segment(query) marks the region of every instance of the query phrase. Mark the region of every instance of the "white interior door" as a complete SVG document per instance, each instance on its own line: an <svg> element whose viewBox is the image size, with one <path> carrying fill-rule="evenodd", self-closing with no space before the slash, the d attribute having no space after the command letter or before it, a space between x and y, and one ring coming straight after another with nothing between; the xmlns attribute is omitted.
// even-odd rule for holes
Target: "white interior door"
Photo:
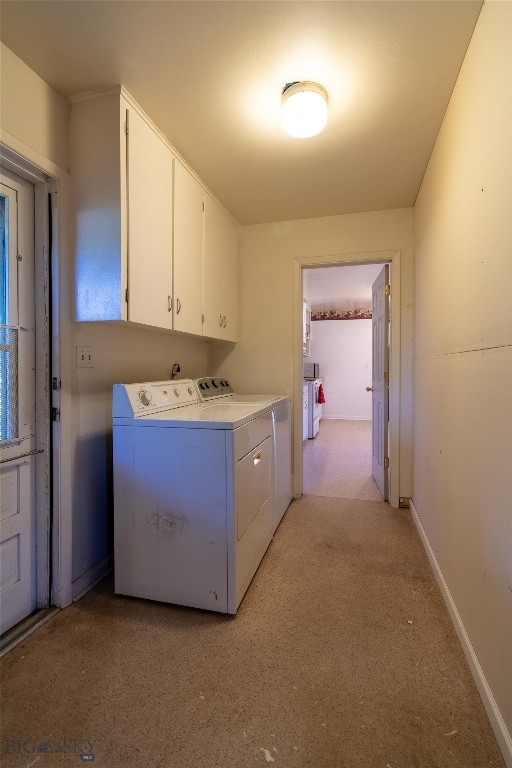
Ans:
<svg viewBox="0 0 512 768"><path fill-rule="evenodd" d="M385 265L372 286L372 475L385 501L389 498L388 485L389 464L388 439L389 383L389 265Z"/></svg>
<svg viewBox="0 0 512 768"><path fill-rule="evenodd" d="M36 427L35 416L35 314L34 289L34 187L29 183L4 171L0 179L0 403L0 632L3 633L36 609L35 480Z"/></svg>

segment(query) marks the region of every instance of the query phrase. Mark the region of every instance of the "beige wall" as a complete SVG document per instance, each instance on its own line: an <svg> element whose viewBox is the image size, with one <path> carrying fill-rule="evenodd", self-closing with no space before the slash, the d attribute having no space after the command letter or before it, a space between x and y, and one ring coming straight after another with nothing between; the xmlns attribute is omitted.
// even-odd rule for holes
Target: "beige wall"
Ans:
<svg viewBox="0 0 512 768"><path fill-rule="evenodd" d="M178 362L181 368L180 377L199 377L206 374L206 343L201 340L149 331L137 328L99 323L74 324L73 353L77 344L92 347L95 369L72 367L73 431L73 461L72 465L73 485L72 507L73 511L73 581L75 582L113 551L112 518L111 393L113 383L151 381L169 379L173 362ZM84 587L81 580L75 590L75 594Z"/></svg>
<svg viewBox="0 0 512 768"><path fill-rule="evenodd" d="M413 209L392 210L240 227L240 341L234 348L211 347L209 353L209 373L221 373L231 378L241 392L268 393L269 387L276 392L291 393L293 384L293 345L294 263L296 259L337 255L342 262L344 256L379 251L401 250L401 324L402 378L400 426L401 447L400 466L400 496L410 496L412 425L411 420L413 261ZM298 311L302 317L301 304Z"/></svg>
<svg viewBox="0 0 512 768"><path fill-rule="evenodd" d="M67 121L66 106L63 99L4 45L0 42L0 68L1 118L2 141L24 155L23 147L29 148L43 159L49 160L64 171L67 167Z"/></svg>
<svg viewBox="0 0 512 768"><path fill-rule="evenodd" d="M416 291L414 383L414 439L413 502L461 619L508 731L512 733L512 302L509 295L512 282L512 4L490 1L483 8L415 205Z"/></svg>
<svg viewBox="0 0 512 768"><path fill-rule="evenodd" d="M66 241L70 228L66 216L68 204L67 165L67 108L62 98L2 44L1 53L2 74L1 87L1 139L6 146L60 179L61 217L59 259L59 325L60 355L58 363L62 380L60 425L63 473L60 481L62 550L61 559L69 558L67 542L73 546L67 585L62 584L58 600L61 606L86 587L90 581L100 574L106 558L112 552L111 529L112 512L111 501L111 393L112 383L169 378L172 362L180 362L182 376L198 377L206 374L207 355L206 342L198 339L100 323L74 324L74 301L73 246ZM76 345L91 346L94 356L94 369L76 369Z"/></svg>

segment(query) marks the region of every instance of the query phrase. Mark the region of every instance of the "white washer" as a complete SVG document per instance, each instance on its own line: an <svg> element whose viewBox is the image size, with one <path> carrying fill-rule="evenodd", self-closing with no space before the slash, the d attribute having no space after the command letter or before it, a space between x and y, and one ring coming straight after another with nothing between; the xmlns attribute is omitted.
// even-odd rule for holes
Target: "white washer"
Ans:
<svg viewBox="0 0 512 768"><path fill-rule="evenodd" d="M219 401L236 404L259 404L268 403L272 410L273 432L274 466L274 484L273 488L274 506L274 533L277 528L292 499L291 469L291 427L290 412L291 398L281 395L248 395L236 393L228 380L223 377L205 377L194 380L200 400L205 403Z"/></svg>
<svg viewBox="0 0 512 768"><path fill-rule="evenodd" d="M246 403L201 403L191 380L114 385L113 396L115 586L117 593L228 613L235 614L273 536L273 413L268 402Z"/></svg>

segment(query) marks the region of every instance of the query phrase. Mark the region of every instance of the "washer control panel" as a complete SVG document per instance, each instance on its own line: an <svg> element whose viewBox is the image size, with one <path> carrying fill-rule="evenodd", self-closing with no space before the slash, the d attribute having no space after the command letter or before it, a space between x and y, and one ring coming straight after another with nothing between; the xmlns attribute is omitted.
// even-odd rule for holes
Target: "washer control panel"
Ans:
<svg viewBox="0 0 512 768"><path fill-rule="evenodd" d="M138 384L114 385L113 394L113 416L134 416L162 411L189 405L200 403L193 381L188 379L161 382L151 382Z"/></svg>
<svg viewBox="0 0 512 768"><path fill-rule="evenodd" d="M219 377L204 377L194 381L197 389L197 393L201 401L203 401L234 394L234 390L230 383L227 379Z"/></svg>

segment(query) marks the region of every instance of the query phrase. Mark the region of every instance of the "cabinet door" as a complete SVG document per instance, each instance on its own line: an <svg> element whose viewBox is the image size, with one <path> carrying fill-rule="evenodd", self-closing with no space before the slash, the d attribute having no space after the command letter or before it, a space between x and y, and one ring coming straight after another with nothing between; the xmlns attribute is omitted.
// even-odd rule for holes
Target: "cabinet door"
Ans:
<svg viewBox="0 0 512 768"><path fill-rule="evenodd" d="M236 226L229 217L224 214L225 218L224 223L224 245L223 249L224 263L224 280L223 284L225 321L224 324L224 334L223 339L231 341L238 341L238 335L238 231Z"/></svg>
<svg viewBox="0 0 512 768"><path fill-rule="evenodd" d="M127 111L128 134L127 141L128 271L128 320L166 329L172 329L172 155L168 147L138 113L130 107Z"/></svg>
<svg viewBox="0 0 512 768"><path fill-rule="evenodd" d="M174 257L173 263L174 277L174 295L173 326L175 330L202 335L202 270L203 248L203 208L204 192L197 179L175 158L174 175Z"/></svg>
<svg viewBox="0 0 512 768"><path fill-rule="evenodd" d="M204 318L203 334L209 337L233 341L237 341L238 325L237 255L237 229L231 220L214 200L205 193L205 232L204 255Z"/></svg>

